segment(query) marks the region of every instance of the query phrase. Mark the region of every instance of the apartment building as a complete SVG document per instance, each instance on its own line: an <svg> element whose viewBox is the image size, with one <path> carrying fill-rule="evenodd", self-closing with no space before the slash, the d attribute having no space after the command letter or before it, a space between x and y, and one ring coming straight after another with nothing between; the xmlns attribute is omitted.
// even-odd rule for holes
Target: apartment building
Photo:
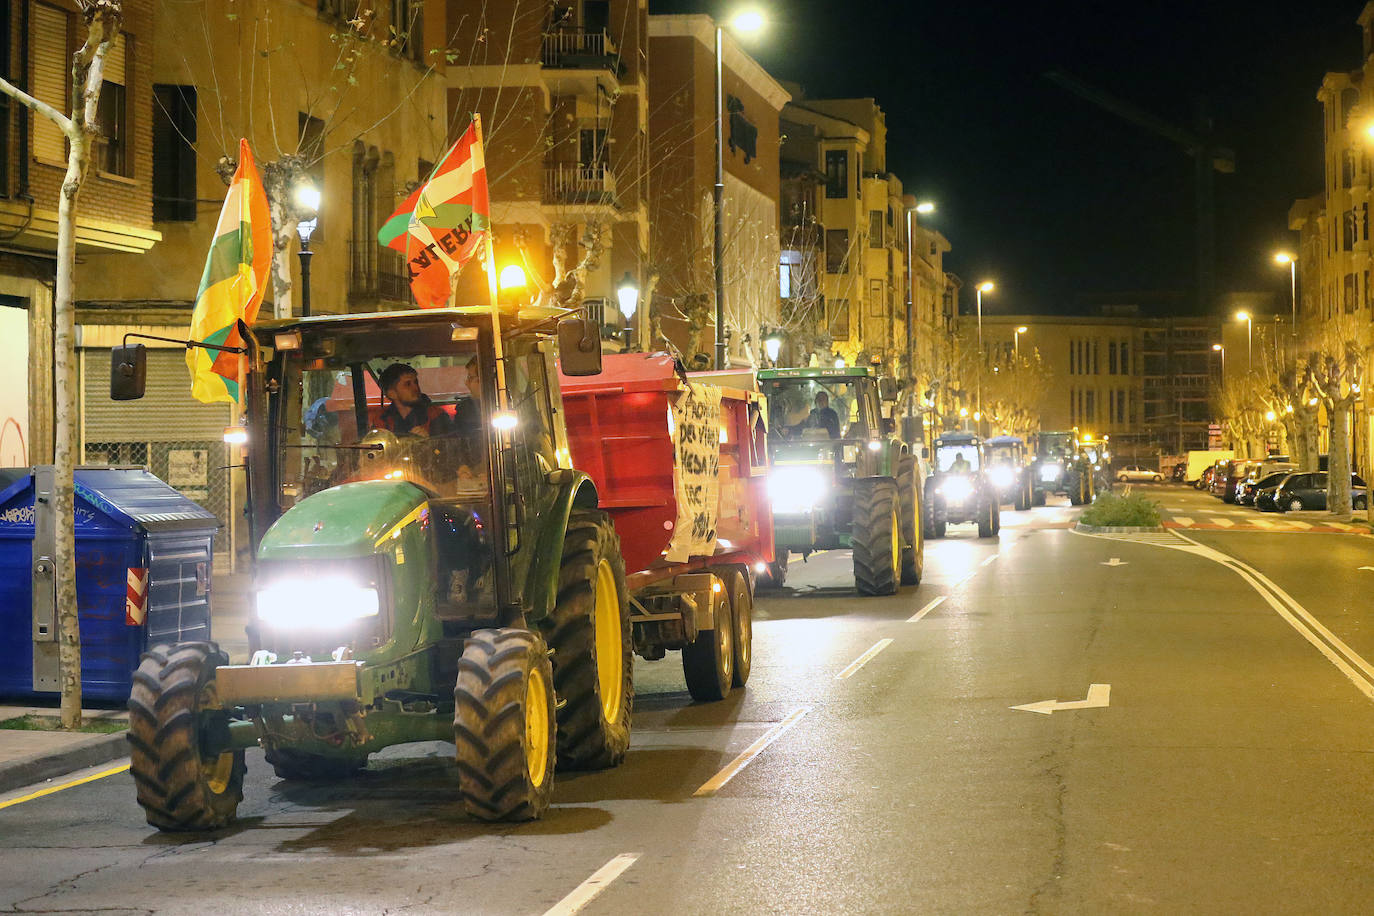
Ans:
<svg viewBox="0 0 1374 916"><path fill-rule="evenodd" d="M523 264L530 278L529 296L565 304L582 304L608 327L621 327L615 292L628 276L642 291L648 282L648 17L646 0L518 0L497 4L479 0L450 0L446 7L452 27L446 75L449 119L455 136L476 112L483 118L497 265ZM480 264L473 263L458 277L458 297L486 302L487 282ZM641 325L646 295L632 324Z"/></svg>
<svg viewBox="0 0 1374 916"><path fill-rule="evenodd" d="M653 300L653 325L690 359L710 359L715 344L714 213L716 96L715 22L702 15L655 15L649 17L651 71L649 83L651 171L649 175L651 242L656 283ZM723 219L724 332L731 364L758 365L764 336L780 324L780 154L779 115L791 96L726 32L722 35L724 204Z"/></svg>

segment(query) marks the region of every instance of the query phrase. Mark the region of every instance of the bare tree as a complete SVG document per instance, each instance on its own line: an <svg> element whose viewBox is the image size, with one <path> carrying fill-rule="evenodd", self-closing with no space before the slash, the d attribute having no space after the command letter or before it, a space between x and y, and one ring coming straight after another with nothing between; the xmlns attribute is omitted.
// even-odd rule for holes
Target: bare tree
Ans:
<svg viewBox="0 0 1374 916"><path fill-rule="evenodd" d="M1348 517L1351 511L1351 446L1350 427L1354 407L1359 398L1370 351L1370 327L1366 321L1356 319L1354 315L1338 314L1310 335L1304 362L1304 378L1326 410L1329 425L1328 478L1328 511L1335 516Z"/></svg>
<svg viewBox="0 0 1374 916"><path fill-rule="evenodd" d="M85 41L72 58L72 95L70 116L22 91L0 77L0 90L59 127L68 144L67 169L59 193L56 277L54 301L55 325L55 446L54 453L56 536L54 571L59 630L59 661L61 685L61 721L64 728L79 728L82 718L81 650L76 585L74 501L74 457L76 418L74 275L76 202L89 168L92 143L98 137L97 108L106 57L121 28L122 12L121 0L77 0L86 32Z"/></svg>

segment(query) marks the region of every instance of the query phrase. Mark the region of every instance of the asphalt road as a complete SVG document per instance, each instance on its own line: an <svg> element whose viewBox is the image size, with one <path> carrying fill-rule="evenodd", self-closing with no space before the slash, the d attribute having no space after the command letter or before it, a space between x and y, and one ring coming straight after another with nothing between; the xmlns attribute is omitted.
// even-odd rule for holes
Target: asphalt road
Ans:
<svg viewBox="0 0 1374 916"><path fill-rule="evenodd" d="M926 581L890 599L859 599L852 593L846 552L793 561L787 592L759 595L751 684L721 704L692 704L674 659L639 666L634 738L627 763L616 771L559 776L554 806L542 822L515 826L478 825L459 813L446 744L393 749L358 779L327 788L278 782L254 751L238 827L209 837L169 838L146 828L124 772L0 809L0 912L205 913L571 913L580 899L587 914L758 913L1366 912L1374 892L1374 860L1369 856L1374 708L1374 636L1359 618L1374 545L1363 535L1217 530L1119 538L1085 536L1067 529L1076 511L1053 507L1005 515L1001 539L978 541L973 526L952 526L950 538L928 545ZM713 793L693 795L753 744L775 739ZM1050 700L1103 702L1040 713L1010 707ZM1168 497L1211 499L1176 488L1159 488Z"/></svg>

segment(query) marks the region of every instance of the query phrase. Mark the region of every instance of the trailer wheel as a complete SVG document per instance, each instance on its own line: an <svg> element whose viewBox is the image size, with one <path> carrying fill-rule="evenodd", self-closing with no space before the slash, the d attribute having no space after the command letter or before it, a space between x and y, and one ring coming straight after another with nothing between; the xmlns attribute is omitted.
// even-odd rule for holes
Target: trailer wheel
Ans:
<svg viewBox="0 0 1374 916"><path fill-rule="evenodd" d="M336 757L307 753L288 748L268 746L265 753L266 762L272 766L278 779L306 782L330 782L349 778L367 765L367 754Z"/></svg>
<svg viewBox="0 0 1374 916"><path fill-rule="evenodd" d="M902 585L918 585L923 572L924 532L921 521L922 508L919 488L916 481L916 461L912 456L904 457L899 466L898 484L901 503L901 532L902 542L900 580Z"/></svg>
<svg viewBox="0 0 1374 916"><path fill-rule="evenodd" d="M618 536L607 514L597 510L573 510L564 540L556 606L542 624L544 637L553 649L553 684L564 704L558 713L558 765L570 769L601 769L621 764L629 745L634 691L632 677L633 654L624 569Z"/></svg>
<svg viewBox="0 0 1374 916"><path fill-rule="evenodd" d="M853 520L851 534L854 576L859 595L891 595L897 592L901 569L901 555L899 511L899 499L896 484L888 478L856 479L853 491Z"/></svg>
<svg viewBox="0 0 1374 916"><path fill-rule="evenodd" d="M696 640L682 648L682 660L685 680L690 694L697 701L716 701L724 699L728 695L734 680L734 636L735 628L729 600L718 601L715 628L708 630L699 630Z"/></svg>
<svg viewBox="0 0 1374 916"><path fill-rule="evenodd" d="M537 633L517 628L477 630L466 641L454 690L455 706L454 730L460 791L468 815L484 821L525 821L539 818L549 806L554 778L556 734L552 669L545 643Z"/></svg>
<svg viewBox="0 0 1374 916"><path fill-rule="evenodd" d="M214 643L196 642L157 646L142 655L129 699L131 760L130 770L148 823L162 831L202 831L218 829L232 822L241 797L245 766L243 750L229 750L209 758L202 756L201 743L208 717L202 710L217 706L214 669L228 663L228 657Z"/></svg>
<svg viewBox="0 0 1374 916"><path fill-rule="evenodd" d="M732 685L738 688L746 686L751 671L752 649L752 616L753 598L747 574L739 570L733 570L725 575L727 591L730 598L731 616L733 631L733 666Z"/></svg>
<svg viewBox="0 0 1374 916"><path fill-rule="evenodd" d="M773 588L782 589L785 584L788 568L789 552L788 548L775 548L775 560L768 564L768 574Z"/></svg>

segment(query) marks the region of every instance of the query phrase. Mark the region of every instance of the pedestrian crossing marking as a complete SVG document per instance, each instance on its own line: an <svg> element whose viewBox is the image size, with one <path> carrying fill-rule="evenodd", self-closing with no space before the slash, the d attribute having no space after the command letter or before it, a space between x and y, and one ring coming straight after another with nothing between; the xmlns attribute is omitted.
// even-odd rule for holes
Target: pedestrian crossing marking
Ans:
<svg viewBox="0 0 1374 916"><path fill-rule="evenodd" d="M1286 520L1288 524L1294 526L1301 530L1309 530L1314 526L1310 523L1295 519Z"/></svg>
<svg viewBox="0 0 1374 916"><path fill-rule="evenodd" d="M1194 524L1193 518L1186 516L1175 516L1173 520L1177 522L1181 525L1188 527L1192 527Z"/></svg>
<svg viewBox="0 0 1374 916"><path fill-rule="evenodd" d="M1228 518L1217 516L1211 519L1212 523L1225 528L1229 528L1234 526L1235 522Z"/></svg>
<svg viewBox="0 0 1374 916"><path fill-rule="evenodd" d="M1272 529L1276 527L1274 523L1266 519L1259 518L1251 519L1251 524L1254 526L1267 529Z"/></svg>

